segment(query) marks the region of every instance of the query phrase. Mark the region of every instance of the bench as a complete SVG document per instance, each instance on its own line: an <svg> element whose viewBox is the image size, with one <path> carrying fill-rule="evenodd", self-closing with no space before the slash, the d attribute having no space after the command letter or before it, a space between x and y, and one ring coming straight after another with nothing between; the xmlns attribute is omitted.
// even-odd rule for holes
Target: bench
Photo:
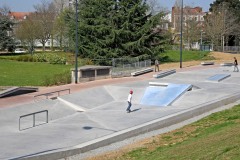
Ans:
<svg viewBox="0 0 240 160"><path fill-rule="evenodd" d="M134 72L131 73L131 76L136 76L150 72L154 71L153 70L153 68L147 68Z"/></svg>
<svg viewBox="0 0 240 160"><path fill-rule="evenodd" d="M152 76L155 78L160 78L170 75L174 73L176 73L176 69L171 69L173 70L169 70L161 72Z"/></svg>

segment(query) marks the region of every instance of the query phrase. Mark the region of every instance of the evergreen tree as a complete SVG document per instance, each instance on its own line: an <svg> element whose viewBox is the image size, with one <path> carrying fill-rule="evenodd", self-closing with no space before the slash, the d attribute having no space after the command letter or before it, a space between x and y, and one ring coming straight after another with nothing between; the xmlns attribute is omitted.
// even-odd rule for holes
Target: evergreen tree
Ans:
<svg viewBox="0 0 240 160"><path fill-rule="evenodd" d="M12 30L11 26L12 27L14 23L8 18L5 16L1 16L0 14L0 50L3 50L8 49L8 51L13 51L15 47L14 39L13 38L10 33Z"/></svg>
<svg viewBox="0 0 240 160"><path fill-rule="evenodd" d="M162 35L161 35L153 30L159 23L163 15L164 14L160 13L153 17L149 12L149 8L146 3L141 0L81 0L79 6L79 22L78 31L80 35L79 42L79 48L81 56L86 57L93 59L97 59L110 58L131 56L134 57L146 55L152 56L154 53L154 49L158 46L155 44L159 44L159 40L163 39ZM74 29L75 31L74 14L70 23L70 32L75 39Z"/></svg>

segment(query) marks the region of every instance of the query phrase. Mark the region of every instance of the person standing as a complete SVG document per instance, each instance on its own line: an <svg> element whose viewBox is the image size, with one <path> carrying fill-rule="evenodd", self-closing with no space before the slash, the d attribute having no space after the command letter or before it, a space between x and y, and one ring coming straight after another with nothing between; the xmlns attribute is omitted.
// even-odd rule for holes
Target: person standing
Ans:
<svg viewBox="0 0 240 160"><path fill-rule="evenodd" d="M128 106L126 110L128 114L129 113L131 112L131 108L132 104L131 102L132 100L132 96L133 92L134 91L130 90L127 101L128 102Z"/></svg>
<svg viewBox="0 0 240 160"><path fill-rule="evenodd" d="M155 72L157 72L158 71L159 73L159 62L156 58L155 63Z"/></svg>
<svg viewBox="0 0 240 160"><path fill-rule="evenodd" d="M236 57L234 57L234 71L232 72L239 72L238 65L238 63Z"/></svg>

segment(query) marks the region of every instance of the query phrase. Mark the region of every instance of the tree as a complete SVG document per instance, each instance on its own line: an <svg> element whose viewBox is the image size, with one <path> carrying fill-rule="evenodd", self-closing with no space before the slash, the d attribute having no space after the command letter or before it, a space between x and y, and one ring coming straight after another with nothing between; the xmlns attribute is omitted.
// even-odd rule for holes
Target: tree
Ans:
<svg viewBox="0 0 240 160"><path fill-rule="evenodd" d="M33 14L33 18L35 22L34 22L38 28L37 33L36 31L37 38L39 41L43 46L43 50L45 50L45 43L51 38L53 38L53 32L54 20L56 16L56 12L55 7L53 3L49 3L45 0L42 0L42 3L34 6L35 10L36 8L36 12L37 13Z"/></svg>
<svg viewBox="0 0 240 160"><path fill-rule="evenodd" d="M5 6L2 10L2 8L0 8L0 50L3 50L8 49L8 51L13 51L15 47L15 43L12 33L11 35L12 31L12 27L14 24L6 15L5 8L6 10Z"/></svg>
<svg viewBox="0 0 240 160"><path fill-rule="evenodd" d="M224 41L224 40L226 37L230 37L234 35L239 35L239 29L240 25L238 19L238 17L234 16L234 13L228 9L226 8L228 8L225 3L224 5L222 5L212 8L212 12L205 17L205 32L208 37L210 37L212 44L216 46L223 45Z"/></svg>
<svg viewBox="0 0 240 160"><path fill-rule="evenodd" d="M54 0L54 4L56 9L56 18L55 18L53 31L54 39L59 42L60 48L62 50L63 45L68 46L69 36L68 38L67 31L67 24L65 22L65 18L69 11L68 7L67 9L68 4L69 6L68 1L64 0Z"/></svg>
<svg viewBox="0 0 240 160"><path fill-rule="evenodd" d="M33 50L37 37L36 33L38 29L38 27L34 20L32 19L31 14L28 18L28 19L25 20L20 23L18 29L17 27L16 34L15 32L17 38L24 44L28 44L26 45L29 46L28 51L29 49L29 53L33 54Z"/></svg>
<svg viewBox="0 0 240 160"><path fill-rule="evenodd" d="M210 9L209 9L212 13L215 9L216 8L223 6L225 3L227 7L226 9L229 10L231 10L234 16L238 17L238 20L240 20L240 11L239 13L240 7L240 1L238 0L216 0L211 4L210 5Z"/></svg>
<svg viewBox="0 0 240 160"><path fill-rule="evenodd" d="M184 28L184 33L183 31L184 39L187 42L189 50L190 49L192 49L192 45L194 42L198 42L200 38L200 35L202 27L200 24L200 23L193 19L188 19L185 21L186 26Z"/></svg>
<svg viewBox="0 0 240 160"><path fill-rule="evenodd" d="M158 47L155 44L159 43L159 39L161 39L161 35L159 35L159 32L153 32L154 29L160 22L161 17L163 17L162 13L157 14L156 16L152 16L148 11L149 8L147 4L139 0L131 1L133 0L97 0L82 0L80 4L79 13L79 22L78 31L80 35L79 49L82 57L87 57L93 59L104 59L108 58L132 56L133 57L148 55L152 56L154 53L154 48ZM72 38L75 38L74 32L75 28L75 24L73 18L74 17L72 14L72 20L70 24L70 33L72 33Z"/></svg>

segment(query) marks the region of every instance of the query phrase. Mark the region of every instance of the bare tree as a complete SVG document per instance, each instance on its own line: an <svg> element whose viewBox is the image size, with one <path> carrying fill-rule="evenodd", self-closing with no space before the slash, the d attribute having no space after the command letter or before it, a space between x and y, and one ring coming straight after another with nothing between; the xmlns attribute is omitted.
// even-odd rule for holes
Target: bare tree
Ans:
<svg viewBox="0 0 240 160"><path fill-rule="evenodd" d="M148 0L146 1L150 8L150 12L154 15L156 15L158 13L162 12L166 12L167 14L167 9L162 7L161 6L158 0Z"/></svg>
<svg viewBox="0 0 240 160"><path fill-rule="evenodd" d="M36 9L36 13L34 15L35 23L38 25L37 38L39 41L43 46L43 50L45 50L45 44L49 39L53 37L53 34L54 20L56 16L56 9L53 3L49 3L45 0L42 0L41 4L35 5L34 8Z"/></svg>
<svg viewBox="0 0 240 160"><path fill-rule="evenodd" d="M225 39L230 37L231 39L231 35L239 35L239 29L240 25L238 19L238 17L233 14L229 9L228 11L226 4L223 4L223 5L213 8L212 12L211 12L206 16L205 25L205 31L206 35L210 38L213 45L218 46L224 46L225 40Z"/></svg>
<svg viewBox="0 0 240 160"><path fill-rule="evenodd" d="M34 49L35 42L37 38L37 33L36 35L38 28L37 23L35 23L35 22L31 17L31 15L29 18L21 22L15 33L16 37L20 40L22 44L26 44L29 48L28 49L31 54L33 54L33 47Z"/></svg>
<svg viewBox="0 0 240 160"><path fill-rule="evenodd" d="M5 5L4 4L1 8L0 6L0 15L7 16L9 13L11 11L9 6Z"/></svg>

